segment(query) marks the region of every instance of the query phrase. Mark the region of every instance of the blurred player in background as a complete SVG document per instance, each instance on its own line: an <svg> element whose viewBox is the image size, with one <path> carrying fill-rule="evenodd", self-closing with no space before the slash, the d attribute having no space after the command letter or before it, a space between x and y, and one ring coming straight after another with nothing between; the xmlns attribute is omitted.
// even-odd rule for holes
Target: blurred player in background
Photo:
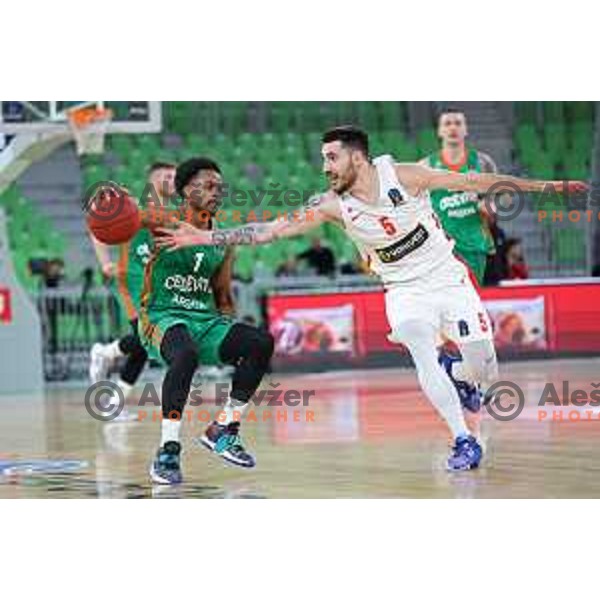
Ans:
<svg viewBox="0 0 600 600"><path fill-rule="evenodd" d="M431 203L445 231L455 240L454 252L470 269L479 285L483 283L488 257L495 251L494 242L488 224L488 207L476 192L461 190L435 189L430 192ZM438 136L441 141L441 147L439 151L423 159L420 164L436 169L457 173L497 173L497 167L489 156L465 144L468 133L466 117L462 111L452 108L447 108L438 116ZM471 385L464 379L465 375L461 358L443 347L440 352L440 361L453 381L461 398L463 406L471 412L478 412L481 402L481 393L477 386Z"/></svg>
<svg viewBox="0 0 600 600"><path fill-rule="evenodd" d="M95 343L92 347L90 355L89 375L92 383L107 379L110 368L119 357L125 356L126 359L119 373L118 385L123 393L125 400L128 398L147 361L148 355L138 335L138 324L144 269L150 257L153 246L153 239L148 229L142 228L132 240L119 246L119 258L116 264L112 261L108 246L91 237L103 275L108 279L122 314L126 315L132 331L120 339L108 344ZM165 162L155 162L148 170L148 183L140 203L144 205L156 202L164 206L175 195L175 165ZM118 403L118 398L114 393L107 404ZM124 408L118 418L128 419L127 412Z"/></svg>
<svg viewBox="0 0 600 600"><path fill-rule="evenodd" d="M466 470L478 467L483 453L480 443L467 428L457 390L438 361L436 346L438 336L442 333L458 344L473 382L492 383L497 376L490 320L470 279L466 267L453 254L454 243L445 233L432 209L428 191L437 189L462 190L474 193L484 193L495 183L508 182L524 190L541 191L548 183L492 174L474 173L466 174L436 170L417 164L396 164L389 155L370 160L368 134L352 126L330 129L322 138L323 169L329 180L331 191L313 199L300 215L292 215L286 220L254 224L220 231L200 231L182 222L174 229L162 228L158 230L157 246L178 251L190 245L266 244L278 239L302 235L324 223L331 222L341 227L369 260L371 270L379 275L384 285L387 317L391 328L390 341L404 344L412 355L422 389L451 430L455 442L447 464L450 470ZM569 185L555 182L558 191L585 189L585 184Z"/></svg>
<svg viewBox="0 0 600 600"><path fill-rule="evenodd" d="M201 439L203 445L231 464L243 467L254 467L255 459L245 449L239 435L240 421L244 411L267 370L273 351L273 337L267 332L233 320L234 309L231 285L234 250L211 246L195 245L172 252L155 249L146 267L141 309L141 332L146 346L152 354L166 362L167 370L162 387L162 407L161 442L150 471L152 482L160 484L176 484L182 481L180 462L181 445L180 434L183 413L194 373L199 365L229 364L234 367L229 397L217 421L210 424ZM184 201L183 210L190 213L194 231L211 231L214 226L213 217L221 203L223 182L219 166L210 159L199 157L188 160L177 167L175 183L177 193Z"/></svg>
<svg viewBox="0 0 600 600"><path fill-rule="evenodd" d="M483 281L488 255L494 251L494 246L487 222L487 207L477 193L461 190L436 189L431 191L431 203L444 229L455 241L454 252L468 265L480 285ZM449 107L440 114L438 122L438 135L441 141L441 150L423 159L420 163L435 169L459 173L497 173L497 168L492 159L486 154L466 145L466 138L468 134L466 118L463 112Z"/></svg>

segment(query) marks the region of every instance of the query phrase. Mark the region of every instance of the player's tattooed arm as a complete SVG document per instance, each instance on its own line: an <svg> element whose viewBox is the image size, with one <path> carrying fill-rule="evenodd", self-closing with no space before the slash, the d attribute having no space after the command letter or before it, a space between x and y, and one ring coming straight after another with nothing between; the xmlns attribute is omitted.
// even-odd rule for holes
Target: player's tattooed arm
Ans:
<svg viewBox="0 0 600 600"><path fill-rule="evenodd" d="M231 286L233 266L235 253L233 248L228 248L225 253L225 256L219 268L211 278L211 285L216 308L220 313L231 316L235 316L235 304Z"/></svg>
<svg viewBox="0 0 600 600"><path fill-rule="evenodd" d="M496 210L496 206L495 203L496 199L491 197L487 198L484 196L480 196L479 207L479 211L482 217L487 221L493 221ZM478 151L478 159L481 171L485 173L497 173L498 171L497 166L493 159L486 153ZM508 198L506 198L505 203L511 203L510 194L507 194Z"/></svg>
<svg viewBox="0 0 600 600"><path fill-rule="evenodd" d="M327 193L311 198L301 210L291 212L275 220L262 223L253 223L235 228L210 231L197 229L186 223L181 223L173 230L158 228L156 242L157 246L172 249L193 245L217 245L221 246L266 244L281 239L302 235L328 221L341 223L342 219L338 203L337 197L331 193Z"/></svg>
<svg viewBox="0 0 600 600"><path fill-rule="evenodd" d="M458 173L428 168L417 164L400 164L395 166L397 175L400 180L411 192L418 193L426 190L445 189L453 191L471 191L484 194L491 192L542 192L550 186L558 193L572 192L577 193L586 192L590 187L584 182L574 181L570 182L534 180L493 173Z"/></svg>

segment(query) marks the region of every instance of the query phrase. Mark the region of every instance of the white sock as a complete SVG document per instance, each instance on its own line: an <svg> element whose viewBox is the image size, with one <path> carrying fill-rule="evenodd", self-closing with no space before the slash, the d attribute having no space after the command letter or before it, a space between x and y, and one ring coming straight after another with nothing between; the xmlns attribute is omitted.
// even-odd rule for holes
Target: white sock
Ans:
<svg viewBox="0 0 600 600"><path fill-rule="evenodd" d="M161 426L161 439L160 446L163 447L166 442L173 441L180 442L180 433L182 422L181 420L174 420L163 418Z"/></svg>
<svg viewBox="0 0 600 600"><path fill-rule="evenodd" d="M437 357L435 328L426 322L411 321L402 324L398 337L408 348L415 363L420 384L427 397L448 425L454 438L470 435L464 417L458 394L453 384L440 364Z"/></svg>
<svg viewBox="0 0 600 600"><path fill-rule="evenodd" d="M248 407L249 402L243 403L236 399L229 398L222 410L217 417L217 421L219 424L226 425L235 421L240 421Z"/></svg>
<svg viewBox="0 0 600 600"><path fill-rule="evenodd" d="M119 339L112 342L104 345L102 350L103 354L111 360L114 360L124 355L119 346Z"/></svg>
<svg viewBox="0 0 600 600"><path fill-rule="evenodd" d="M498 377L498 365L494 345L490 340L480 340L462 345L460 348L463 359L462 361L453 365L453 372L455 379L466 381L472 384L479 385L484 391L497 381Z"/></svg>
<svg viewBox="0 0 600 600"><path fill-rule="evenodd" d="M452 374L455 380L468 382L472 385L476 383L474 380L468 367L462 359L461 361L453 363L452 368Z"/></svg>

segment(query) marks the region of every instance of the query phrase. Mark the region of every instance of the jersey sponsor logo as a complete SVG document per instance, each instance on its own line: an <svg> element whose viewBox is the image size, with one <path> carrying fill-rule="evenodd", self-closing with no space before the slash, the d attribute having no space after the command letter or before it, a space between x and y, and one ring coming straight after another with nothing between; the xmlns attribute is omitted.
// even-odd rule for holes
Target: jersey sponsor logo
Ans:
<svg viewBox="0 0 600 600"><path fill-rule="evenodd" d="M184 275L173 275L167 277L164 284L166 289L171 290L175 290L184 293L199 293L197 292L205 293L209 291L210 287L209 281L205 278L201 277L195 277L192 275L182 276Z"/></svg>
<svg viewBox="0 0 600 600"><path fill-rule="evenodd" d="M464 206L466 204L471 204L478 201L477 195L469 192L463 192L444 197L440 201L439 206L441 211L446 211Z"/></svg>
<svg viewBox="0 0 600 600"><path fill-rule="evenodd" d="M403 196L399 189L397 188L393 188L389 190L388 191L388 196L395 208L396 207L397 207L405 201Z"/></svg>
<svg viewBox="0 0 600 600"><path fill-rule="evenodd" d="M387 264L395 262L403 258L418 248L422 246L429 237L427 229L421 224L420 224L403 238L391 245L385 248L375 250L381 262Z"/></svg>
<svg viewBox="0 0 600 600"><path fill-rule="evenodd" d="M139 259L144 265L147 263L150 258L151 250L150 252L150 247L148 243L144 243L137 246L136 251L136 255Z"/></svg>
<svg viewBox="0 0 600 600"><path fill-rule="evenodd" d="M451 218L456 218L460 219L468 217L477 214L479 214L479 210L477 206L473 205L461 208L449 210L446 215Z"/></svg>
<svg viewBox="0 0 600 600"><path fill-rule="evenodd" d="M186 298L186 297L175 294L172 299L173 305L181 307L187 310L196 310L198 311L207 310L207 305L203 302L199 300L195 299Z"/></svg>

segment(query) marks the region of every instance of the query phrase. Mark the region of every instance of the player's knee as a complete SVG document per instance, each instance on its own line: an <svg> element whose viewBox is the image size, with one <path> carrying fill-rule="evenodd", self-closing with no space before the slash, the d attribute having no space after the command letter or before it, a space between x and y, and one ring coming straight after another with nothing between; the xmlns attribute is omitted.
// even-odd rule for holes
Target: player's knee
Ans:
<svg viewBox="0 0 600 600"><path fill-rule="evenodd" d="M146 361L148 357L147 352L139 340L134 346L130 354L133 360L141 363Z"/></svg>
<svg viewBox="0 0 600 600"><path fill-rule="evenodd" d="M274 337L267 331L255 328L247 331L246 338L246 342L243 346L242 355L241 357L248 361L252 362L256 365L268 364L274 352Z"/></svg>
<svg viewBox="0 0 600 600"><path fill-rule="evenodd" d="M262 362L268 362L273 355L275 342L273 336L265 330L241 324L233 329L230 336L227 339L221 352L224 362L235 362L240 359L248 360L252 360L257 363Z"/></svg>
<svg viewBox="0 0 600 600"><path fill-rule="evenodd" d="M264 360L270 360L273 354L274 350L275 342L274 338L271 333L265 330L257 330L256 345L257 343L257 351L261 356Z"/></svg>

